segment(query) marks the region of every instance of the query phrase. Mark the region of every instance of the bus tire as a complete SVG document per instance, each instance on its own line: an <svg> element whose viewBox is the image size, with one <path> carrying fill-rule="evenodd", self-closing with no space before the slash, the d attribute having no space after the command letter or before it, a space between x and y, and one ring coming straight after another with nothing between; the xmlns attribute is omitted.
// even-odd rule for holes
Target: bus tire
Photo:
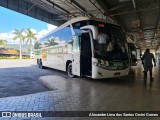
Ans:
<svg viewBox="0 0 160 120"><path fill-rule="evenodd" d="M69 77L74 78L76 76L72 74L72 63L69 63L67 67L67 73Z"/></svg>

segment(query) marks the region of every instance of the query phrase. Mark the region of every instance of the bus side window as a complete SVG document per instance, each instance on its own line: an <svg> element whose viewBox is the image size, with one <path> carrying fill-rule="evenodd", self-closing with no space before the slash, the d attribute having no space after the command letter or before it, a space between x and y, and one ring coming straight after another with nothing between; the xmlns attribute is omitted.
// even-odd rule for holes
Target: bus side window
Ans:
<svg viewBox="0 0 160 120"><path fill-rule="evenodd" d="M80 50L79 47L80 49L79 42L79 37L80 36L76 35L74 36L73 37L73 52L78 54L80 51Z"/></svg>
<svg viewBox="0 0 160 120"><path fill-rule="evenodd" d="M61 30L61 41L66 42L67 42L71 41L72 37L71 29L70 26L68 26L64 28Z"/></svg>

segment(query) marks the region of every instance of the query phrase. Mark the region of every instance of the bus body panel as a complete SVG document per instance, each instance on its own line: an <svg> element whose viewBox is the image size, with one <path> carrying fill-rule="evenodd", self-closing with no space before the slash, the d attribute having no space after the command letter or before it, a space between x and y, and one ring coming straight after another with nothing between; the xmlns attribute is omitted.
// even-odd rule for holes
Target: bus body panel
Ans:
<svg viewBox="0 0 160 120"><path fill-rule="evenodd" d="M92 58L92 78L95 79L99 79L110 78L124 76L128 75L130 67L129 64L130 64L128 61L128 65L123 69L119 70L108 70L104 68L100 67L101 66L97 64L96 66L94 63L99 63L96 61L99 61L95 58Z"/></svg>
<svg viewBox="0 0 160 120"><path fill-rule="evenodd" d="M72 55L70 54L71 55L67 54L62 54L60 55L56 54L58 55L53 55L49 57L47 57L51 59L47 61L41 61L44 62L44 66L51 68L53 68L59 70L66 71L66 61L70 60L72 59L68 57ZM61 58L58 57L61 56Z"/></svg>
<svg viewBox="0 0 160 120"><path fill-rule="evenodd" d="M41 60L43 64L43 66L56 69L59 70L66 71L66 63L67 61L71 61L72 57L72 55L71 51L66 51L65 47L64 46L68 44L63 45L61 46L62 45L55 46L48 48L43 49L41 50L37 50L41 53L38 55L37 54L35 58ZM59 54L60 53L54 53L48 52L53 50L57 48L58 48L61 47L63 52ZM43 57L43 55L45 51L49 51L47 52L46 53L46 58Z"/></svg>
<svg viewBox="0 0 160 120"><path fill-rule="evenodd" d="M100 79L111 78L124 76L128 75L130 67L127 68L123 70L115 70L117 71L106 70L97 66L93 65L92 66L92 71L93 69L92 74L92 78L95 79Z"/></svg>

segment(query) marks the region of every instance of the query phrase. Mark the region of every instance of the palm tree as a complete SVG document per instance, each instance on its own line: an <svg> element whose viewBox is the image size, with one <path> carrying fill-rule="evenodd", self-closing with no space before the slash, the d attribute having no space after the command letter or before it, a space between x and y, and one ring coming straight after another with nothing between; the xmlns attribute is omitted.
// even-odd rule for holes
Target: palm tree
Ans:
<svg viewBox="0 0 160 120"><path fill-rule="evenodd" d="M41 43L37 41L36 43L35 41L34 48L35 49L40 49L40 47L42 44Z"/></svg>
<svg viewBox="0 0 160 120"><path fill-rule="evenodd" d="M22 41L23 43L25 36L24 38L24 34L23 36L24 29L21 29L20 31L16 29L15 29L13 33L11 33L15 35L13 38L14 41L18 39L20 42L20 59L22 59Z"/></svg>
<svg viewBox="0 0 160 120"><path fill-rule="evenodd" d="M35 35L37 34L35 33L34 33L30 30L32 29L27 29L26 32L27 35L25 37L27 40L26 44L28 44L29 41L30 47L30 58L32 57L31 54L32 56L33 46L33 40L36 41L37 39Z"/></svg>
<svg viewBox="0 0 160 120"><path fill-rule="evenodd" d="M58 43L54 41L56 40L53 38L45 42L45 45L50 46L58 45Z"/></svg>
<svg viewBox="0 0 160 120"><path fill-rule="evenodd" d="M5 40L0 40L0 46L4 46L3 47L7 45L7 41Z"/></svg>

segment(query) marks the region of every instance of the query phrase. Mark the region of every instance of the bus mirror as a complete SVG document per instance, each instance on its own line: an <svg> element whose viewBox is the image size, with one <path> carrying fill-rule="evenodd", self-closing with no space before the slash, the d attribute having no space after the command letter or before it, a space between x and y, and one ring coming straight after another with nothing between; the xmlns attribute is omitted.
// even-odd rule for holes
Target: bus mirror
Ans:
<svg viewBox="0 0 160 120"><path fill-rule="evenodd" d="M98 31L97 27L96 27L92 25L88 25L83 27L82 27L79 29L86 31L91 30L93 34L93 39L97 40L98 38Z"/></svg>

